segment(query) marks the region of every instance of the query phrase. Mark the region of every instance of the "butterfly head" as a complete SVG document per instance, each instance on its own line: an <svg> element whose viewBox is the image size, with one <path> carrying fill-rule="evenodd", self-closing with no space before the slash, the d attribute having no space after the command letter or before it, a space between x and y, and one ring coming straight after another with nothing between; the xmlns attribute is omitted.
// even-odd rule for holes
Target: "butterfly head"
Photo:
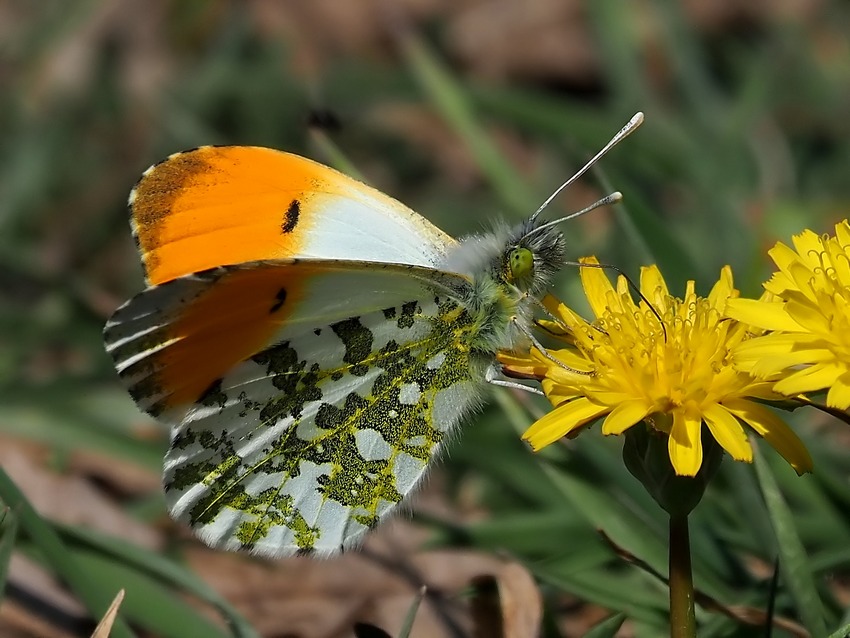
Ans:
<svg viewBox="0 0 850 638"><path fill-rule="evenodd" d="M532 296L539 296L548 288L554 275L566 262L566 244L562 233L554 227L544 227L535 220L528 220L511 231L504 251L501 257L500 272L505 282Z"/></svg>
<svg viewBox="0 0 850 638"><path fill-rule="evenodd" d="M540 296L550 283L553 276L566 262L565 251L565 244L563 236L555 227L562 223L580 216L597 208L620 201L623 196L618 192L612 193L581 210L561 218L545 222L539 222L539 216L562 191L585 173L589 168L612 148L637 128L643 122L644 116L639 111L629 121L605 146L580 169L556 189L538 208L527 221L516 228L510 234L507 249L502 258L502 267L501 271L504 282L514 286L522 292L535 296Z"/></svg>

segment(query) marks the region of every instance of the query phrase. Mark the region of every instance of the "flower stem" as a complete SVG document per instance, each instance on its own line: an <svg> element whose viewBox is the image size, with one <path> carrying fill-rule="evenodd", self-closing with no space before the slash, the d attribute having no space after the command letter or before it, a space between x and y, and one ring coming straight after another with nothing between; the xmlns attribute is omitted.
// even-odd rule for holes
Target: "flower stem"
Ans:
<svg viewBox="0 0 850 638"><path fill-rule="evenodd" d="M694 638L696 634L696 626L694 604L694 594L689 541L688 520L687 515L672 515L669 521L669 574L671 638Z"/></svg>

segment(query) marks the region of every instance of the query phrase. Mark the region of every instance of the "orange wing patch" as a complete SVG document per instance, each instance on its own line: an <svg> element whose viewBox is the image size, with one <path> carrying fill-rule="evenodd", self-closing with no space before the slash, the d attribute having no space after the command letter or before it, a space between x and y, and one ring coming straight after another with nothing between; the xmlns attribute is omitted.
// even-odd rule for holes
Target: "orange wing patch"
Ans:
<svg viewBox="0 0 850 638"><path fill-rule="evenodd" d="M322 165L291 154L259 147L201 147L194 150L175 154L146 171L130 195L130 204L133 230L139 246L148 283L159 284L187 274L218 266L255 260L292 257L298 253L310 225L310 216L307 211L311 194L342 192L352 180Z"/></svg>
<svg viewBox="0 0 850 638"><path fill-rule="evenodd" d="M136 341L111 352L116 361L131 358L139 351L150 350L150 354L137 360L121 371L121 377L138 379L128 387L133 398L154 416L198 401L213 384L236 364L254 355L265 347L302 297L304 286L310 274L302 268L297 272L285 268L263 269L222 269L198 275L208 279L203 290L187 304L173 321Z"/></svg>

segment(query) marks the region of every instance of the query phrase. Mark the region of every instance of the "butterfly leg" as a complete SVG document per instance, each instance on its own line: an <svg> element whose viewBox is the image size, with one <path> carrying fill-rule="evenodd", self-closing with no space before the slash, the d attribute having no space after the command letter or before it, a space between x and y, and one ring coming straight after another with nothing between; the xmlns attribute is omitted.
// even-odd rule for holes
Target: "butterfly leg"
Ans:
<svg viewBox="0 0 850 638"><path fill-rule="evenodd" d="M512 322L516 328L526 336L534 347L540 351L543 356L564 370L577 374L585 376L593 376L595 372L589 371L583 371L575 369L567 365L550 354L546 348L536 339L529 329L514 317Z"/></svg>
<svg viewBox="0 0 850 638"><path fill-rule="evenodd" d="M554 315L547 309L542 300L529 297L533 302L549 319L555 323L565 332L570 332L570 329L564 324L562 320ZM606 331L594 323L586 319L582 318L585 323L592 329L602 334L607 335ZM542 326L538 325L538 327L547 332L551 332Z"/></svg>
<svg viewBox="0 0 850 638"><path fill-rule="evenodd" d="M485 375L485 381L491 385L519 390L542 396L545 394L540 389L504 378L494 364L487 368Z"/></svg>

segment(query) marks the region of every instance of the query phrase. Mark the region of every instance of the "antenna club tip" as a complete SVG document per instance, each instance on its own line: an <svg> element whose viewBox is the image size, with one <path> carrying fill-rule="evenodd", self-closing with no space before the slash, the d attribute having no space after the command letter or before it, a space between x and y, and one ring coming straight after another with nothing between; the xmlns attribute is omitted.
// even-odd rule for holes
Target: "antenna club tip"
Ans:
<svg viewBox="0 0 850 638"><path fill-rule="evenodd" d="M609 196L612 203L617 203L622 201L623 199L623 195L620 191L615 191Z"/></svg>
<svg viewBox="0 0 850 638"><path fill-rule="evenodd" d="M645 117L644 118L644 113L640 111L639 111L632 117L631 121L635 123L636 124L642 123L644 121Z"/></svg>

